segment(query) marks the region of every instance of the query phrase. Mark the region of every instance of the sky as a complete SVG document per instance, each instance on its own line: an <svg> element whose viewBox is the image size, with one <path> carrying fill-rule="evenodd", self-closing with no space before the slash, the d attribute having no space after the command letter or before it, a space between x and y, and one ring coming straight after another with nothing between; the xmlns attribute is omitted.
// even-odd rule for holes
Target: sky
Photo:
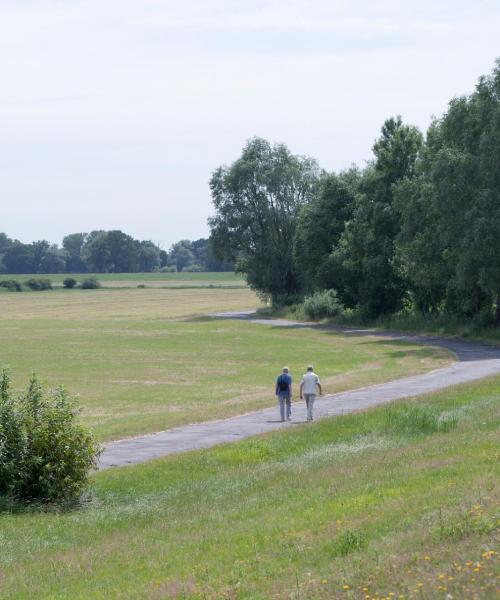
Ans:
<svg viewBox="0 0 500 600"><path fill-rule="evenodd" d="M150 239L166 248L179 239L195 239L208 236L207 218L212 212L208 180L217 167L237 160L246 141L255 135L287 145L294 154L313 156L327 171L339 171L355 164L362 166L371 158L371 148L385 119L396 114L425 131L433 115L442 115L452 97L472 92L479 76L490 72L500 52L500 0L267 0L0 0L0 230L24 242L43 239L59 244L66 233L118 228L140 239Z"/></svg>

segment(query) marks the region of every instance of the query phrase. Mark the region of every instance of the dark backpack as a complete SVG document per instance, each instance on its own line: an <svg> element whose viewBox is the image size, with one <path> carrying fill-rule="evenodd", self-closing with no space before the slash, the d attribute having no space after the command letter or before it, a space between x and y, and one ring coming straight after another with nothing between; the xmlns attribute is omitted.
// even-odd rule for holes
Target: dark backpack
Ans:
<svg viewBox="0 0 500 600"><path fill-rule="evenodd" d="M278 387L279 391L283 391L284 392L289 390L289 384L287 380L282 376L281 375L278 379Z"/></svg>

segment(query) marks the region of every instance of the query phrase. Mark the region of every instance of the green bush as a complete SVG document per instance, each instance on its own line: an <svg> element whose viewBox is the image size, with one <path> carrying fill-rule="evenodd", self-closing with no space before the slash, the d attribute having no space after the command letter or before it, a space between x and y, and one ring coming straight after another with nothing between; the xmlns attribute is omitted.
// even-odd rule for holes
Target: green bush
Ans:
<svg viewBox="0 0 500 600"><path fill-rule="evenodd" d="M22 287L20 283L14 280L3 280L1 281L0 282L0 287L6 288L7 290L12 291L20 292L22 291Z"/></svg>
<svg viewBox="0 0 500 600"><path fill-rule="evenodd" d="M183 272L203 272L203 267L200 265L196 263L195 263L188 265L183 268Z"/></svg>
<svg viewBox="0 0 500 600"><path fill-rule="evenodd" d="M71 289L73 289L77 284L77 280L71 277L68 277L63 280L63 284L64 288Z"/></svg>
<svg viewBox="0 0 500 600"><path fill-rule="evenodd" d="M46 392L33 374L26 391L18 396L11 394L9 373L4 369L0 375L0 495L22 501L49 503L77 500L87 483L89 470L95 466L100 450L89 431L76 422L78 412L74 402L62 387Z"/></svg>
<svg viewBox="0 0 500 600"><path fill-rule="evenodd" d="M85 278L80 284L80 288L83 289L97 289L101 287L101 283L97 280L97 278L92 276L92 277Z"/></svg>
<svg viewBox="0 0 500 600"><path fill-rule="evenodd" d="M52 289L51 281L47 278L31 278L24 282L24 285L31 289L33 291L43 291Z"/></svg>
<svg viewBox="0 0 500 600"><path fill-rule="evenodd" d="M320 292L316 292L312 295L306 297L303 303L303 309L306 317L313 320L317 320L336 317L343 313L343 307L339 299L335 290L327 290Z"/></svg>

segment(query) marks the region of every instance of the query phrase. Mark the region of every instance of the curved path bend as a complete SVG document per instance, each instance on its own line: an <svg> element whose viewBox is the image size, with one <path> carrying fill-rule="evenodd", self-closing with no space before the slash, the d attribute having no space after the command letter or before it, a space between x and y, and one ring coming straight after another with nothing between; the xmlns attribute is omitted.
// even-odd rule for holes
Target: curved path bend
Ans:
<svg viewBox="0 0 500 600"><path fill-rule="evenodd" d="M341 415L379 405L399 399L432 392L449 386L472 381L488 376L500 373L500 348L477 342L471 342L459 339L412 335L395 332L381 332L371 329L326 326L278 319L260 319L255 317L253 311L233 313L215 313L209 316L216 318L242 319L254 323L293 328L312 327L339 331L345 335L361 336L372 335L446 348L456 355L457 361L448 367L417 375L349 391L323 396L315 405L315 419ZM139 463L167 455L197 449L206 448L289 426L306 420L304 402L293 403L293 423L283 423L276 419L279 412L277 406L225 419L182 426L157 433L108 443L100 459L100 469Z"/></svg>

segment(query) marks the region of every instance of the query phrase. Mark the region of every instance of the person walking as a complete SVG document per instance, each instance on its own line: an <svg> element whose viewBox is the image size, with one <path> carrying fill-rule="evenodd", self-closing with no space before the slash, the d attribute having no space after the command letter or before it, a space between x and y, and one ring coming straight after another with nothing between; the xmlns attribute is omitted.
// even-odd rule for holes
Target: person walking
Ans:
<svg viewBox="0 0 500 600"><path fill-rule="evenodd" d="M313 409L316 396L316 390L319 389L319 395L322 395L322 391L320 379L314 372L313 366L307 366L307 371L302 378L300 386L300 399L305 398L307 410L307 421L313 421Z"/></svg>
<svg viewBox="0 0 500 600"><path fill-rule="evenodd" d="M278 398L280 410L281 421L285 422L285 406L286 408L286 418L289 422L291 419L291 409L292 387L292 377L290 376L288 367L283 367L282 372L278 377L276 381L275 393Z"/></svg>

